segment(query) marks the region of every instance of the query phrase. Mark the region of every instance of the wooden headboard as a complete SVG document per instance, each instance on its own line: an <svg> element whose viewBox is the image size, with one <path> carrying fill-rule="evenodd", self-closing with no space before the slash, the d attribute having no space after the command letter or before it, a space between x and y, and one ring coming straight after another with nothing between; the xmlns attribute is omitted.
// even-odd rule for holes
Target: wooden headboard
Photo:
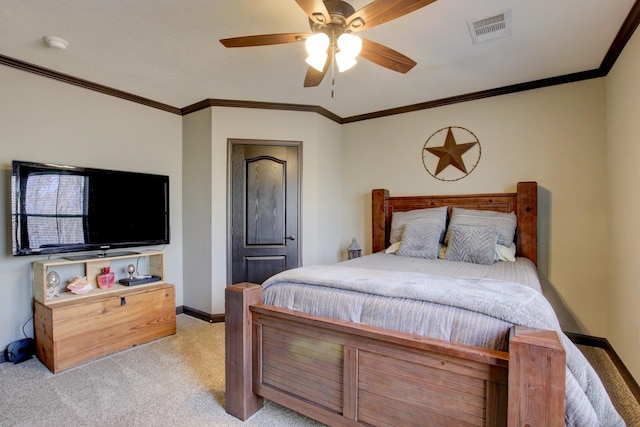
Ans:
<svg viewBox="0 0 640 427"><path fill-rule="evenodd" d="M517 255L529 258L537 266L537 182L518 182L517 187L517 193L478 194L437 196L413 196L391 197L387 189L378 189L372 190L372 252L379 252L389 246L389 240L392 216L394 212L409 211L409 210L449 206L449 217L453 207L472 209L492 210L503 212L515 212L517 217L516 241L517 245Z"/></svg>

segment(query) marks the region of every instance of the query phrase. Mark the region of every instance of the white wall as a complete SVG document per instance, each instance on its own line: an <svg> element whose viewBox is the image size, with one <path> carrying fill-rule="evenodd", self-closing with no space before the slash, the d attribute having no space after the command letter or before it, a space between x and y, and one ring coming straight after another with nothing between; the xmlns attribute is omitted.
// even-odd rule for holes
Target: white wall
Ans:
<svg viewBox="0 0 640 427"><path fill-rule="evenodd" d="M185 283L185 301L195 301L194 295L201 295L210 290L212 299L196 301L197 306L190 306L206 313L215 314L224 314L224 290L227 285L227 253L228 139L245 139L302 142L302 214L301 223L302 261L303 265L337 262L340 258L340 253L349 243L341 240L341 191L342 179L341 172L342 158L340 125L314 113L219 107L204 110L211 116L210 153L209 165L201 167L210 169L210 195L203 192L202 197L210 203L210 237L203 232L198 239L211 238L211 274ZM189 121L188 126L197 126L193 121ZM190 261L185 259L185 269ZM206 268L196 267L206 273ZM184 144L195 144L192 140ZM185 246L192 244L186 241ZM191 209L185 205L185 210Z"/></svg>
<svg viewBox="0 0 640 427"><path fill-rule="evenodd" d="M210 110L206 109L184 116L183 121L183 223L184 249L183 253L184 283L188 284L184 291L184 306L211 314L210 303L212 299L211 279L212 275L212 247L214 243L210 237L212 232L211 223L212 208L211 201L212 175L211 116Z"/></svg>
<svg viewBox="0 0 640 427"><path fill-rule="evenodd" d="M606 202L607 188L605 141L604 78L546 88L349 124L343 126L343 157L345 162L343 176L344 240L353 235L364 241L367 253L371 248L370 191L375 188L388 188L392 195L484 193L514 191L517 181L538 181L540 195L540 247L539 266L544 279L548 279L568 308L568 315L578 318L578 325L565 324L570 329L579 329L595 336L605 336L607 332L607 211ZM479 165L471 174L459 181L444 182L429 176L422 163L422 150L427 139L436 131L447 126L460 126L473 131L481 143L482 153Z"/></svg>
<svg viewBox="0 0 640 427"><path fill-rule="evenodd" d="M182 208L181 121L180 116L76 87L7 67L0 66L0 183L0 202L3 206L0 212L0 279L0 349L4 350L10 342L23 338L21 327L32 316L32 284L31 263L43 256L15 257L11 256L9 191L11 160L24 160L163 174L170 175L171 229L172 243L165 248L165 270L167 281L176 284L177 305L182 305ZM142 191L131 199L128 195L113 195L114 209L136 200L144 200ZM33 337L32 322L26 326L27 335Z"/></svg>
<svg viewBox="0 0 640 427"><path fill-rule="evenodd" d="M610 273L606 284L609 291L609 328L607 336L614 348L636 380L640 381L640 311L640 270L636 267L640 256L640 246L637 242L640 238L640 203L640 122L637 117L640 110L640 85L637 80L640 73L640 33L636 32L627 45L607 78L607 155L608 161L610 225L609 256L608 260Z"/></svg>

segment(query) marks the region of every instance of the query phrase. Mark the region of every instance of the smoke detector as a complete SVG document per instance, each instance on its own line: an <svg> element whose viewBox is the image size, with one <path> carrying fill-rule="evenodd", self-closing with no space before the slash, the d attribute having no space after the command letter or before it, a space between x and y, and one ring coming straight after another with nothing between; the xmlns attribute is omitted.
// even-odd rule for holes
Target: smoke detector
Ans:
<svg viewBox="0 0 640 427"><path fill-rule="evenodd" d="M59 37L51 36L46 36L44 37L43 38L44 42L50 47L56 49L65 50L68 46L68 42L65 40Z"/></svg>
<svg viewBox="0 0 640 427"><path fill-rule="evenodd" d="M494 15L473 21L468 21L467 23L473 43L474 45L488 41L510 36L512 35L512 14L510 9L504 11Z"/></svg>

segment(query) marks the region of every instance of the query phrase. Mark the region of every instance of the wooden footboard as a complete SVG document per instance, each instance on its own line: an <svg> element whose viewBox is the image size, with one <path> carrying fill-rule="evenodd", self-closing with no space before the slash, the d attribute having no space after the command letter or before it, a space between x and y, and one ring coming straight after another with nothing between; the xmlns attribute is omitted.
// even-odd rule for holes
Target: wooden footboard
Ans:
<svg viewBox="0 0 640 427"><path fill-rule="evenodd" d="M440 426L462 425L485 426L564 426L565 354L556 332L517 327L512 328L508 353L464 345L317 316L262 304L262 288L258 285L244 283L228 287L226 291L226 411L244 421L259 410L265 398L329 425L421 425Z"/></svg>

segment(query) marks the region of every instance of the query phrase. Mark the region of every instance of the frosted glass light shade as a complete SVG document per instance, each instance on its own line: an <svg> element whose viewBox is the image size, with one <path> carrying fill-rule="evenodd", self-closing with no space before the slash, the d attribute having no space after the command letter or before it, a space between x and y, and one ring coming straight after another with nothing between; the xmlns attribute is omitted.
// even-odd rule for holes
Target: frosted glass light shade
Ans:
<svg viewBox="0 0 640 427"><path fill-rule="evenodd" d="M311 56L317 55L321 53L326 53L330 43L330 40L327 34L323 33L316 33L307 38L305 45L308 54Z"/></svg>
<svg viewBox="0 0 640 427"><path fill-rule="evenodd" d="M343 72L348 70L357 64L357 61L352 57L348 55L343 52L339 52L335 54L335 57L338 69L339 72Z"/></svg>
<svg viewBox="0 0 640 427"><path fill-rule="evenodd" d="M309 55L306 60L307 64L319 71L322 72L328 56L327 52L330 42L328 35L324 33L316 33L307 38L305 45L307 51Z"/></svg>
<svg viewBox="0 0 640 427"><path fill-rule="evenodd" d="M305 62L312 67L321 72L323 71L328 55L325 51L324 53L314 54L310 55L306 58Z"/></svg>
<svg viewBox="0 0 640 427"><path fill-rule="evenodd" d="M359 54L362 48L362 41L359 37L349 33L344 33L339 36L337 42L339 50L347 56L354 58Z"/></svg>

